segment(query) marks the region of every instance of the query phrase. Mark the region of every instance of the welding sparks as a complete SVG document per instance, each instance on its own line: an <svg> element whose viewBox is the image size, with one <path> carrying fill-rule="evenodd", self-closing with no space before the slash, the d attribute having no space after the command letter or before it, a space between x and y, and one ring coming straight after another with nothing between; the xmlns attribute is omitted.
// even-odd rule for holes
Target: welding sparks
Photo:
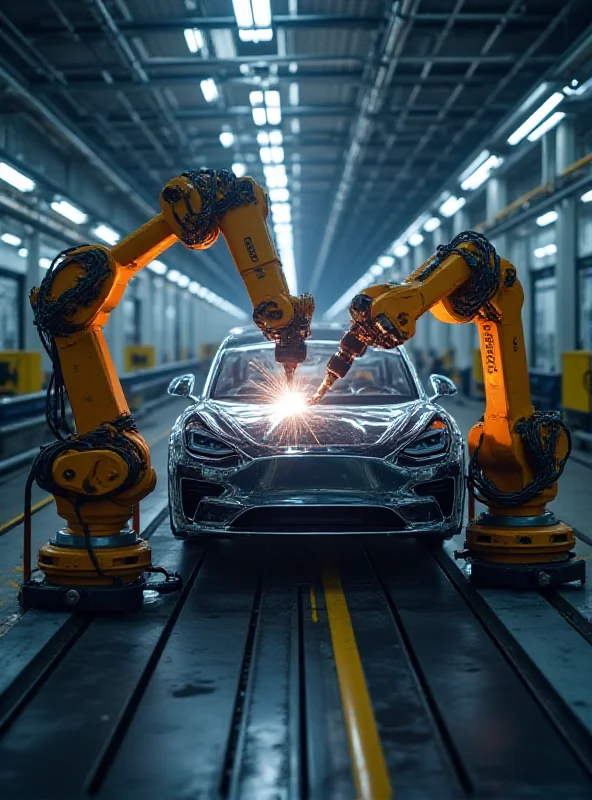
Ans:
<svg viewBox="0 0 592 800"><path fill-rule="evenodd" d="M273 433L278 432L278 443L290 444L296 446L302 434L308 431L318 445L320 443L307 418L311 413L311 408L308 402L310 388L306 382L301 382L296 374L291 388L287 386L285 375L275 375L258 362L251 363L261 374L261 381L250 381L253 386L261 403L269 407L269 420L270 424L266 437Z"/></svg>
<svg viewBox="0 0 592 800"><path fill-rule="evenodd" d="M288 389L279 394L276 400L273 404L275 409L274 415L283 418L303 413L308 410L308 403L303 393Z"/></svg>

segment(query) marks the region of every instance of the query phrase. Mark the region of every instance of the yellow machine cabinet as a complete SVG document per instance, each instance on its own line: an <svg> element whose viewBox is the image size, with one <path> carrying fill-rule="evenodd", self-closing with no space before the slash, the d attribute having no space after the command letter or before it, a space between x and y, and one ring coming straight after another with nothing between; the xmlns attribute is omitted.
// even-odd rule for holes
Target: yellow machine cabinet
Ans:
<svg viewBox="0 0 592 800"><path fill-rule="evenodd" d="M565 410L588 414L592 414L592 351L568 351L563 353L562 388L562 405Z"/></svg>
<svg viewBox="0 0 592 800"><path fill-rule="evenodd" d="M155 366L155 348L151 345L133 345L125 347L125 368L126 372L131 372L139 370L151 368Z"/></svg>
<svg viewBox="0 0 592 800"><path fill-rule="evenodd" d="M38 392L42 390L42 374L41 353L30 351L0 351L0 395L8 396Z"/></svg>
<svg viewBox="0 0 592 800"><path fill-rule="evenodd" d="M199 345L199 357L200 361L211 361L214 357L218 349L219 345L218 343L204 343Z"/></svg>

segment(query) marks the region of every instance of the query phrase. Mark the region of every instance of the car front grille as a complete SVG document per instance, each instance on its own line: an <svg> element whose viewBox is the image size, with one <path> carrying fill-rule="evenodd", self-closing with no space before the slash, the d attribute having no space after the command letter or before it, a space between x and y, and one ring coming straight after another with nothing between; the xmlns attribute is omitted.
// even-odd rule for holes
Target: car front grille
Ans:
<svg viewBox="0 0 592 800"><path fill-rule="evenodd" d="M224 492L225 487L220 484L186 478L181 478L180 483L180 490L183 515L190 520L194 519L199 505L204 497L218 497Z"/></svg>
<svg viewBox="0 0 592 800"><path fill-rule="evenodd" d="M365 532L387 532L404 530L406 526L404 520L395 512L387 508L375 506L350 506L268 507L260 507L246 510L237 517L231 527L236 531L245 531L295 533L323 532L332 533Z"/></svg>
<svg viewBox="0 0 592 800"><path fill-rule="evenodd" d="M414 490L417 495L434 497L440 508L444 518L450 517L454 509L455 493L455 482L453 478L444 478L416 485Z"/></svg>

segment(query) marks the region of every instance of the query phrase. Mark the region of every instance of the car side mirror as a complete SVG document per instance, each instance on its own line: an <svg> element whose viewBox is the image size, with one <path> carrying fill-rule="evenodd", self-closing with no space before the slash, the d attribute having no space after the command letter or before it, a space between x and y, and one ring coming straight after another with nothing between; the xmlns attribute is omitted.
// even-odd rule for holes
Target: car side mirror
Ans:
<svg viewBox="0 0 592 800"><path fill-rule="evenodd" d="M167 390L168 394L173 396L187 398L196 399L193 394L195 383L195 376L192 374L186 374L173 378L170 383Z"/></svg>
<svg viewBox="0 0 592 800"><path fill-rule="evenodd" d="M429 379L434 394L429 399L433 401L442 396L452 396L457 394L457 388L453 381L446 376L438 374L432 374Z"/></svg>

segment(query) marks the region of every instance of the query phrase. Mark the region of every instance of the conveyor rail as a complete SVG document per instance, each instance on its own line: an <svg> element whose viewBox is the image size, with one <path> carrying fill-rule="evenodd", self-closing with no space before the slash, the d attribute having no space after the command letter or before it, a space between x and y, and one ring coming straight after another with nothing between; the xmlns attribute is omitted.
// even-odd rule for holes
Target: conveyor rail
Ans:
<svg viewBox="0 0 592 800"><path fill-rule="evenodd" d="M473 589L444 549L431 549L411 540L278 537L185 543L172 540L164 509L148 529L159 562L182 572L186 583L180 596L150 597L136 616L93 619L29 612L0 639L0 795L4 798L226 798L354 798L378 776L372 773L384 765L390 792L398 798L589 798L592 794L592 741L584 712L565 700L565 687L554 684L518 640L506 615L538 602L540 615L552 614L566 648L571 642L590 654L589 623L560 594L513 595L512 607ZM365 679L364 687L343 685L338 664L345 651L335 639L349 623ZM379 743L360 760L352 749L350 712L367 692L374 719L356 732L363 742L377 730ZM327 614L326 591L340 592L347 610L340 633Z"/></svg>

